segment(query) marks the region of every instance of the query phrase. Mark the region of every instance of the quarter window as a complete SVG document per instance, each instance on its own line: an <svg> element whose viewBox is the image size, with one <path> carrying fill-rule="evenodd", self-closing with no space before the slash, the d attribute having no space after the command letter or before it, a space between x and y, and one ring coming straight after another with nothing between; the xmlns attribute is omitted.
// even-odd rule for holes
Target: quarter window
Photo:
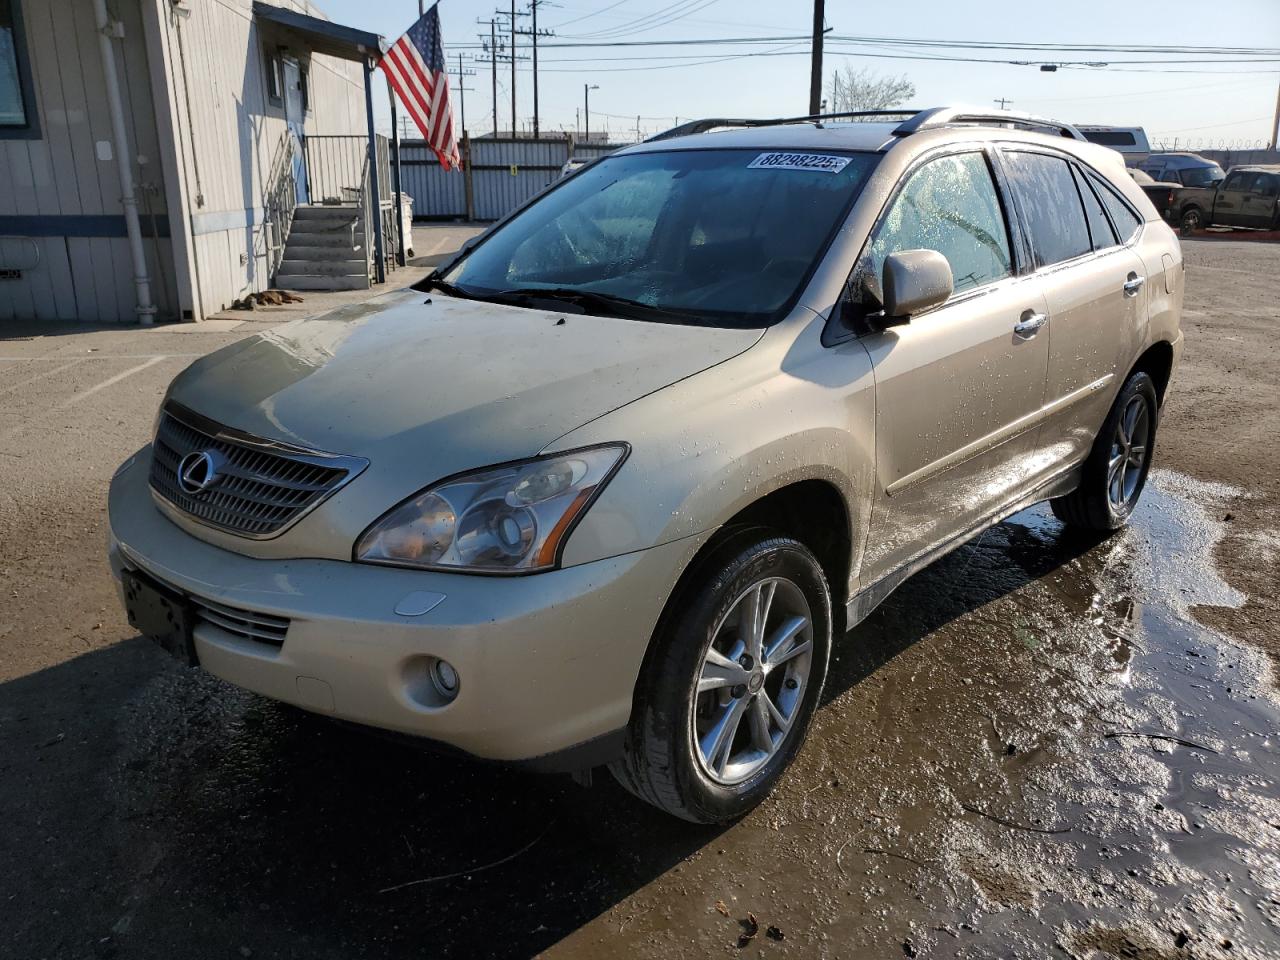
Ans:
<svg viewBox="0 0 1280 960"><path fill-rule="evenodd" d="M1093 249L1100 250L1116 245L1116 236L1104 211L1101 202L1079 170L1073 167L1073 171L1084 208Z"/></svg>
<svg viewBox="0 0 1280 960"><path fill-rule="evenodd" d="M1010 152L1006 156L1013 184L1019 198L1030 235L1037 265L1042 267L1077 257L1091 251L1090 237L1085 215L1069 163L1061 157L1038 153Z"/></svg>
<svg viewBox="0 0 1280 960"><path fill-rule="evenodd" d="M1011 275L1010 246L1001 207L984 155L978 152L943 157L929 162L912 174L893 202L857 272L878 290L884 260L890 253L915 249L928 249L943 253L951 267L956 293L995 281Z"/></svg>
<svg viewBox="0 0 1280 960"><path fill-rule="evenodd" d="M1127 242L1137 231L1142 221L1112 187L1096 175L1091 173L1088 178L1106 207L1120 237L1122 242Z"/></svg>

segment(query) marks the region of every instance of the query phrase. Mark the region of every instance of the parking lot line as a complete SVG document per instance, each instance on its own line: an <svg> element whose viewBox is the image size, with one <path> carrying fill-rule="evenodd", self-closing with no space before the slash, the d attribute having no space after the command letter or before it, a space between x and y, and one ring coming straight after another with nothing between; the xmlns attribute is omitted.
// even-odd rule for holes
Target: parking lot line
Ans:
<svg viewBox="0 0 1280 960"><path fill-rule="evenodd" d="M59 407L66 408L86 398L158 363L168 357L159 355L152 357L144 362L115 375L82 392L69 397L61 403Z"/></svg>

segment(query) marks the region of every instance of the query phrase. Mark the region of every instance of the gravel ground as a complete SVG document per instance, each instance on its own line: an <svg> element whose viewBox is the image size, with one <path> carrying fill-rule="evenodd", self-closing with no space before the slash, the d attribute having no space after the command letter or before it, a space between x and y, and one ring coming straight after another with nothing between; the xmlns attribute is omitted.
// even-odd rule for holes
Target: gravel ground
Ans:
<svg viewBox="0 0 1280 960"><path fill-rule="evenodd" d="M1024 512L912 579L840 647L810 741L778 794L738 825L717 831L669 821L598 777L593 788L420 753L295 713L172 663L126 626L104 562L106 484L116 464L146 441L164 385L192 359L263 327L259 322L215 333L197 328L5 330L0 341L0 819L0 958L455 957L956 956L1273 957L1280 953L1280 725L1269 658L1280 654L1275 583L1280 572L1280 371L1274 336L1280 317L1280 245L1188 241L1187 347L1162 423L1155 476L1131 529L1106 541L1069 539L1042 508Z"/></svg>

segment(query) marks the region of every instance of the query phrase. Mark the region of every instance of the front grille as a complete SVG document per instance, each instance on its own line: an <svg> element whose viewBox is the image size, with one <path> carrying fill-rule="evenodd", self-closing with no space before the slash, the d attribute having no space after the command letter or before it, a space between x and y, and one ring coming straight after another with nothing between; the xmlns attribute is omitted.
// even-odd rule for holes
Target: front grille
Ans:
<svg viewBox="0 0 1280 960"><path fill-rule="evenodd" d="M244 610L212 601L192 594L191 599L197 619L241 638L270 645L278 648L282 646L290 624L289 619L268 614Z"/></svg>
<svg viewBox="0 0 1280 960"><path fill-rule="evenodd" d="M184 513L205 524L245 537L265 539L279 534L367 466L367 460L308 451L234 432L172 403L163 411L154 442L150 482L154 492ZM206 489L191 494L180 485L177 472L184 458L201 451L218 455L217 480Z"/></svg>

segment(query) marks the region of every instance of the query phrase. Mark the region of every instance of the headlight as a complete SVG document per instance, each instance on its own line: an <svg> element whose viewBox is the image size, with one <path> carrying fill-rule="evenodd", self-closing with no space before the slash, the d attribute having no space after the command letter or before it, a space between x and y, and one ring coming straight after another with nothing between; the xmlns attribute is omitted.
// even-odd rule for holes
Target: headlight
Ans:
<svg viewBox="0 0 1280 960"><path fill-rule="evenodd" d="M569 452L465 474L434 485L396 507L372 525L358 540L353 554L356 561L431 569L489 573L521 573L553 568L558 562L561 546L586 509L624 459L629 448L620 444Z"/></svg>

